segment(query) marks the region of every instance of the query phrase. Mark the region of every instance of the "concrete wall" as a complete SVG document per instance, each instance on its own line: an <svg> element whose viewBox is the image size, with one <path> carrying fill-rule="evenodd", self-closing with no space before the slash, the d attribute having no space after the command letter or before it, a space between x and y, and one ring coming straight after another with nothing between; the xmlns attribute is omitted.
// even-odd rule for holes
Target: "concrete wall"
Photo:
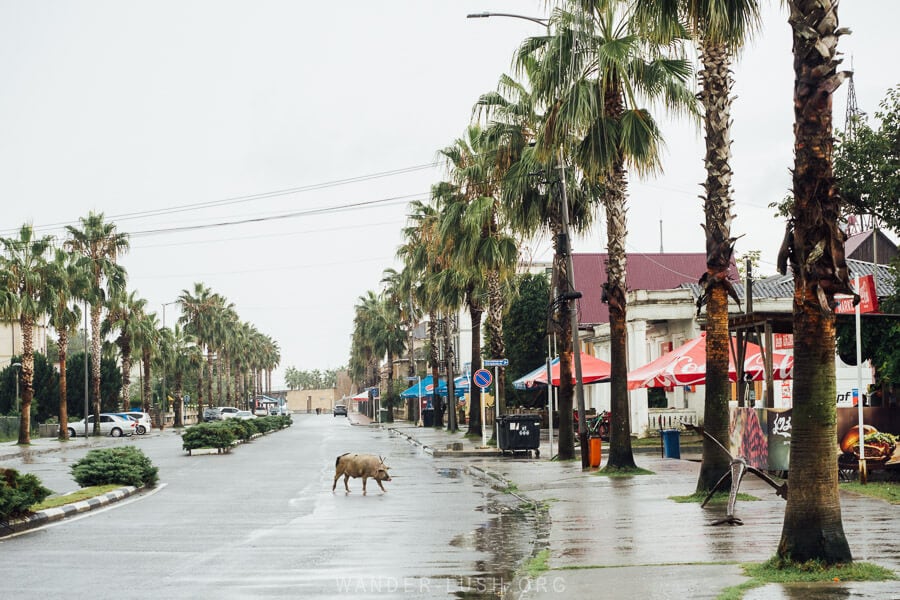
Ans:
<svg viewBox="0 0 900 600"><path fill-rule="evenodd" d="M293 413L315 413L317 408L322 412L331 412L335 404L339 403L342 396L335 387L330 389L312 390L292 390L287 392L287 405L289 410Z"/></svg>

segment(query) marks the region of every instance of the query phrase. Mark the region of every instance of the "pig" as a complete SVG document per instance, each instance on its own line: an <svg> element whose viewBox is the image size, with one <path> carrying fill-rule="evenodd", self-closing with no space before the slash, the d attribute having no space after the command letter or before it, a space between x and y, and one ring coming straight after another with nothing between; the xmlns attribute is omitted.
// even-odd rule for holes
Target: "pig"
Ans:
<svg viewBox="0 0 900 600"><path fill-rule="evenodd" d="M387 492L381 482L392 480L388 472L389 467L384 464L383 458L366 454L346 453L337 457L335 464L335 473L332 491L334 491L339 478L343 474L346 492L350 492L347 481L351 477L363 477L363 493L366 494L366 484L369 477L374 478L383 492Z"/></svg>

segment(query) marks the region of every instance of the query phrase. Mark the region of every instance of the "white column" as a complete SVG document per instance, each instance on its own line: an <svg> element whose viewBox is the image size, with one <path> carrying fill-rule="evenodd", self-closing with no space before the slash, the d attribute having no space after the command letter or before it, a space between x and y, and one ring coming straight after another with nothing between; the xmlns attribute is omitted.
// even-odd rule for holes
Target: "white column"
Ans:
<svg viewBox="0 0 900 600"><path fill-rule="evenodd" d="M646 337L647 327L646 320L636 320L627 322L628 366L630 370L649 362ZM632 434L643 436L649 424L649 414L647 393L646 389L642 388L629 393L630 401L630 421Z"/></svg>

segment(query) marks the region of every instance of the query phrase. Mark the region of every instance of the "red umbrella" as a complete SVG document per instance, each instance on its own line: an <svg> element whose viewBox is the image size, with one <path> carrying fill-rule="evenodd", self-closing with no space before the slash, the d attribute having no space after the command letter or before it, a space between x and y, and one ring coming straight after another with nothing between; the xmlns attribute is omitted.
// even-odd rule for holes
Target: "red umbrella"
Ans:
<svg viewBox="0 0 900 600"><path fill-rule="evenodd" d="M609 381L611 368L609 363L603 360L582 352L581 354L582 374L582 384ZM560 362L557 357L551 364L551 370L552 386L560 386ZM547 381L546 369L544 366L537 375L527 380L526 385L528 388L537 383L546 385ZM575 383L575 370L573 365L571 370L573 378L573 386Z"/></svg>
<svg viewBox="0 0 900 600"><path fill-rule="evenodd" d="M690 340L678 348L665 354L645 365L628 373L628 390L646 387L667 387L705 384L706 352L706 337L704 332L700 337ZM744 368L745 376L755 381L762 380L766 377L761 347L747 341ZM774 380L788 379L792 377L793 356L779 353L772 353L773 371L772 376ZM735 360L736 345L733 341L730 345L729 362L729 379L734 383L737 379Z"/></svg>

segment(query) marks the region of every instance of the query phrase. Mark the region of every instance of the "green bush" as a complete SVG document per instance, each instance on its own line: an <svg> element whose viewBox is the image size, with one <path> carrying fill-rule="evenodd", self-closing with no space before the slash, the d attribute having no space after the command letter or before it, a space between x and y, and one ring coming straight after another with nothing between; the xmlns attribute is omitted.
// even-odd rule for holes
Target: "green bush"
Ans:
<svg viewBox="0 0 900 600"><path fill-rule="evenodd" d="M40 480L32 474L21 474L13 469L0 468L0 521L28 514L30 507L44 500L51 495L52 491L42 486Z"/></svg>
<svg viewBox="0 0 900 600"><path fill-rule="evenodd" d="M219 449L230 448L233 444L237 437L232 429L228 427L227 422L207 423L201 423L186 429L182 435L183 449L187 451L203 448L215 448Z"/></svg>
<svg viewBox="0 0 900 600"><path fill-rule="evenodd" d="M152 486L158 482L158 470L140 450L132 446L122 446L88 451L86 456L72 465L71 472L76 482L82 487L112 484L126 485L138 487L143 485Z"/></svg>

